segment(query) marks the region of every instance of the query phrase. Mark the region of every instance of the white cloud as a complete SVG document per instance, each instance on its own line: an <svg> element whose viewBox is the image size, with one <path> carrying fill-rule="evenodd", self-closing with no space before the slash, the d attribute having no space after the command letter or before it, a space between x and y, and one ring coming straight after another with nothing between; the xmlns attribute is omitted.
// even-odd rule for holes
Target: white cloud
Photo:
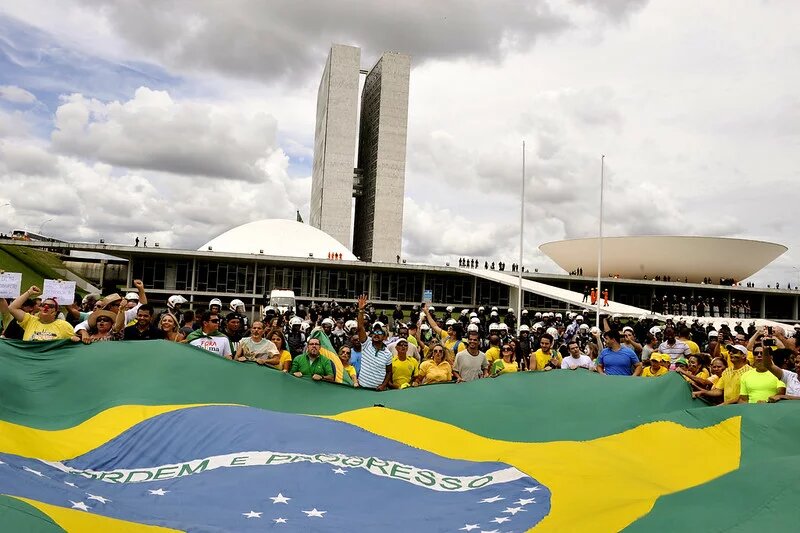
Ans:
<svg viewBox="0 0 800 533"><path fill-rule="evenodd" d="M267 163L276 151L276 120L264 113L251 113L234 105L193 101L174 101L166 91L154 91L142 86L135 93L134 97L126 102L101 102L76 93L66 97L56 112L55 129L52 134L53 147L61 152L125 167L171 172L178 174L212 176L253 182L269 177Z"/></svg>
<svg viewBox="0 0 800 533"><path fill-rule="evenodd" d="M35 95L24 89L13 85L2 85L0 88L0 99L15 103L32 103L37 100Z"/></svg>

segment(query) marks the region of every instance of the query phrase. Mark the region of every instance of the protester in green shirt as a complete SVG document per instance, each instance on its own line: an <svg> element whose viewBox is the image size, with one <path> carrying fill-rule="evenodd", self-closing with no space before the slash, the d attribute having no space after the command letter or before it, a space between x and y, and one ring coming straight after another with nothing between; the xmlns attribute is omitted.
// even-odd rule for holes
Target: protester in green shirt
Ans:
<svg viewBox="0 0 800 533"><path fill-rule="evenodd" d="M335 381L335 376L331 362L326 357L320 356L320 340L313 338L308 340L306 352L300 355L293 360L290 372L297 377L306 377L310 376L315 380L323 380L331 382Z"/></svg>

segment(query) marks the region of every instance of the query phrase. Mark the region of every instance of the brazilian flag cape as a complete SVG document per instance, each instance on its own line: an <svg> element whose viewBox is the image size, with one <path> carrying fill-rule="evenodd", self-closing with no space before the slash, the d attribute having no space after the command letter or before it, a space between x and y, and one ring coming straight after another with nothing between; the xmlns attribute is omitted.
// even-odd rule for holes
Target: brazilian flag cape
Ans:
<svg viewBox="0 0 800 533"><path fill-rule="evenodd" d="M229 361L190 346L161 341L107 342L84 346L61 342L33 343L0 341L0 530L13 532L52 531L504 531L795 531L799 473L800 402L712 407L692 399L687 383L675 373L652 379L621 378L578 371L509 374L468 383L433 385L382 393L301 378L253 364Z"/></svg>

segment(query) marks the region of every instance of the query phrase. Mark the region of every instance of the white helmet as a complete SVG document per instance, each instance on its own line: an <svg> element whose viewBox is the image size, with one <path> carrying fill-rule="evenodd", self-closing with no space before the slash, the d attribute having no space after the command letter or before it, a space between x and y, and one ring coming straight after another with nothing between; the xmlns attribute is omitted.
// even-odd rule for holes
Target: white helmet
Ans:
<svg viewBox="0 0 800 533"><path fill-rule="evenodd" d="M800 324L794 324L793 328L796 330L800 330Z"/></svg>
<svg viewBox="0 0 800 533"><path fill-rule="evenodd" d="M650 328L649 332L653 335L655 335L661 332L661 328L658 326L654 326Z"/></svg>
<svg viewBox="0 0 800 533"><path fill-rule="evenodd" d="M574 313L570 312L568 312L566 313L566 317L568 320L572 320L574 317L575 316Z"/></svg>
<svg viewBox="0 0 800 533"><path fill-rule="evenodd" d="M479 331L479 328L477 324L472 323L467 326L467 331Z"/></svg>
<svg viewBox="0 0 800 533"><path fill-rule="evenodd" d="M330 325L332 328L335 324L335 323L333 319L329 317L323 319L321 323L323 325Z"/></svg>
<svg viewBox="0 0 800 533"><path fill-rule="evenodd" d="M447 306L446 308L446 312L451 313L454 311L454 307L452 306Z"/></svg>
<svg viewBox="0 0 800 533"><path fill-rule="evenodd" d="M445 326L450 326L454 324L456 324L457 321L454 319L451 318L447 320L445 324L447 325Z"/></svg>
<svg viewBox="0 0 800 533"><path fill-rule="evenodd" d="M519 330L520 334L522 332L528 332L530 331L530 327L527 325L524 324L520 326Z"/></svg>
<svg viewBox="0 0 800 533"><path fill-rule="evenodd" d="M209 303L209 308L212 306L217 305L221 310L222 306L222 301L218 298L213 298Z"/></svg>
<svg viewBox="0 0 800 533"><path fill-rule="evenodd" d="M431 329L429 325L427 323L423 323L420 325L420 329L423 331L427 331Z"/></svg>
<svg viewBox="0 0 800 533"><path fill-rule="evenodd" d="M514 309L510 307L509 307L507 312L510 313L514 313Z"/></svg>
<svg viewBox="0 0 800 533"><path fill-rule="evenodd" d="M302 323L301 329L305 332L308 332L311 328L311 323L307 321L303 322Z"/></svg>
<svg viewBox="0 0 800 533"><path fill-rule="evenodd" d="M473 312L469 314L470 319L471 318L475 318L478 317L478 314L475 312Z"/></svg>
<svg viewBox="0 0 800 533"><path fill-rule="evenodd" d="M534 317L537 318L542 318L542 316L543 316L541 312L535 312Z"/></svg>
<svg viewBox="0 0 800 533"><path fill-rule="evenodd" d="M177 295L173 295L168 298L167 304L168 308L173 309L177 306L184 304L188 302L183 296Z"/></svg>
<svg viewBox="0 0 800 533"><path fill-rule="evenodd" d="M500 329L500 327L498 323L493 323L489 325L489 331L496 331Z"/></svg>
<svg viewBox="0 0 800 533"><path fill-rule="evenodd" d="M496 311L491 311L490 316L498 316L498 312Z"/></svg>
<svg viewBox="0 0 800 533"><path fill-rule="evenodd" d="M481 305L478 309L479 312L482 312L486 309L482 306Z"/></svg>
<svg viewBox="0 0 800 533"><path fill-rule="evenodd" d="M345 329L348 330L352 329L357 328L357 322L354 320L349 320L345 322Z"/></svg>
<svg viewBox="0 0 800 533"><path fill-rule="evenodd" d="M508 331L508 325L504 323L502 323L498 325L502 331Z"/></svg>
<svg viewBox="0 0 800 533"><path fill-rule="evenodd" d="M718 337L718 333L717 331L712 329L708 332L708 336L709 338L714 337Z"/></svg>
<svg viewBox="0 0 800 533"><path fill-rule="evenodd" d="M554 338L554 339L559 337L557 328L551 327L549 328L547 328L546 332Z"/></svg>
<svg viewBox="0 0 800 533"><path fill-rule="evenodd" d="M480 319L476 317L472 317L470 320L470 324L480 324Z"/></svg>
<svg viewBox="0 0 800 533"><path fill-rule="evenodd" d="M469 310L467 309L463 309L462 308L461 315L465 316L469 314Z"/></svg>
<svg viewBox="0 0 800 533"><path fill-rule="evenodd" d="M523 309L521 312L522 315L526 315L528 314L528 310L527 309Z"/></svg>
<svg viewBox="0 0 800 533"><path fill-rule="evenodd" d="M575 320L579 321L583 321L584 319L585 318L581 315L577 315L575 318Z"/></svg>
<svg viewBox="0 0 800 533"><path fill-rule="evenodd" d="M290 326L301 325L303 324L303 320L300 317L296 316L290 320Z"/></svg>
<svg viewBox="0 0 800 533"><path fill-rule="evenodd" d="M495 306L494 305L491 309L491 311L497 312L498 310L499 309Z"/></svg>
<svg viewBox="0 0 800 533"><path fill-rule="evenodd" d="M434 306L431 306L427 309L431 312L435 312L435 310L436 310Z"/></svg>
<svg viewBox="0 0 800 533"><path fill-rule="evenodd" d="M590 328L590 332L594 335L596 335L600 333L599 327L593 326Z"/></svg>
<svg viewBox="0 0 800 533"><path fill-rule="evenodd" d="M139 298L138 293L130 292L128 293L126 293L125 298L127 301L131 301L133 300L138 301Z"/></svg>
<svg viewBox="0 0 800 533"><path fill-rule="evenodd" d="M555 316L556 319L561 320L563 317L561 313L556 313Z"/></svg>
<svg viewBox="0 0 800 533"><path fill-rule="evenodd" d="M589 328L588 324L584 324L586 323L582 324L579 327L580 330L589 330Z"/></svg>
<svg viewBox="0 0 800 533"><path fill-rule="evenodd" d="M245 310L245 305L243 301L239 299L235 299L231 301L229 305L231 310L237 312L244 312Z"/></svg>

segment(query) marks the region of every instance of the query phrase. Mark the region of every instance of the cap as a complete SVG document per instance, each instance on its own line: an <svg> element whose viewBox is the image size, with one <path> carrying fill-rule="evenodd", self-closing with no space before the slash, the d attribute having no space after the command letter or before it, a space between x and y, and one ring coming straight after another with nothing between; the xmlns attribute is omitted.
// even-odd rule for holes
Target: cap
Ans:
<svg viewBox="0 0 800 533"><path fill-rule="evenodd" d="M630 326L624 326L622 329L623 332L628 331L634 332L634 329Z"/></svg>
<svg viewBox="0 0 800 533"><path fill-rule="evenodd" d="M737 345L727 345L726 347L730 353L730 351L737 351L743 355L747 355L748 351L746 347L740 344L735 344Z"/></svg>
<svg viewBox="0 0 800 533"><path fill-rule="evenodd" d="M684 357L679 357L675 362L676 365L680 365L678 364L684 365L688 365L688 362L686 358ZM668 354L667 357L669 357Z"/></svg>
<svg viewBox="0 0 800 533"><path fill-rule="evenodd" d="M665 357L669 360L669 356L667 354L663 354L658 352L652 352L649 358L652 362L653 360L658 361L665 361Z"/></svg>

